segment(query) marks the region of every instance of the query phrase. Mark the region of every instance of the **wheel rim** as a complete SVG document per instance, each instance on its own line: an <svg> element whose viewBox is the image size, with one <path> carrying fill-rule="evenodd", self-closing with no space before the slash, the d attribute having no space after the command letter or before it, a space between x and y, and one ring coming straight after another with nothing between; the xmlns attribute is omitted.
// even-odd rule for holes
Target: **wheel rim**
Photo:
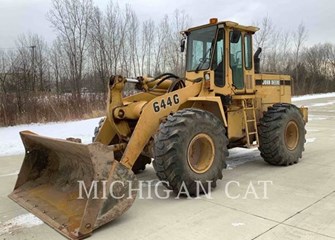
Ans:
<svg viewBox="0 0 335 240"><path fill-rule="evenodd" d="M189 166L194 172L199 173L203 173L207 171L212 165L214 160L215 152L214 144L212 138L206 134L202 133L201 133L192 138L188 148L188 158L187 156Z"/></svg>
<svg viewBox="0 0 335 240"><path fill-rule="evenodd" d="M289 150L293 150L297 147L299 139L299 131L298 126L295 121L290 121L287 125L285 131L285 143L287 147Z"/></svg>

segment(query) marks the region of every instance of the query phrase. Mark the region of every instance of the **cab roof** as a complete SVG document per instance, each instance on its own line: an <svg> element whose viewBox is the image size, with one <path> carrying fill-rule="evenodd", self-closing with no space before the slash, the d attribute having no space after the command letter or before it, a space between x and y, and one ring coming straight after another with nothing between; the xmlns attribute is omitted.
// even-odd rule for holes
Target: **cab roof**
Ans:
<svg viewBox="0 0 335 240"><path fill-rule="evenodd" d="M224 27L236 29L240 29L239 30L253 33L257 32L259 29L258 27L252 26L247 26L241 25L235 22L231 21L220 21L222 22L210 23L206 24L190 28L183 32L188 32L203 28L215 25L224 25Z"/></svg>

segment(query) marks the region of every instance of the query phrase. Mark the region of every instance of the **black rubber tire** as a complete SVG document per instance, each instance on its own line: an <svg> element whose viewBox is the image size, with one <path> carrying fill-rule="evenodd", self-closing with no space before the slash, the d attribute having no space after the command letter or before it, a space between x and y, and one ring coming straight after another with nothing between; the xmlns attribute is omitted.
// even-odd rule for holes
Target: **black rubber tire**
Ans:
<svg viewBox="0 0 335 240"><path fill-rule="evenodd" d="M100 119L98 125L99 126L96 126L94 130L94 134L92 138L92 142L95 142L95 140L100 130L100 129L102 126L105 120L105 117L104 117Z"/></svg>
<svg viewBox="0 0 335 240"><path fill-rule="evenodd" d="M132 171L136 174L137 174L145 170L146 166L146 165L151 163L151 158L148 157L143 155L140 155L136 161L132 168ZM105 116L104 118L101 118L97 127L95 127L94 131L94 135L92 138L92 142L94 142L96 137L100 130L105 120ZM119 151L114 153L114 156L116 160L120 161L123 153ZM110 144L114 144L117 142L113 140Z"/></svg>
<svg viewBox="0 0 335 240"><path fill-rule="evenodd" d="M302 157L302 153L304 150L305 138L306 132L305 127L305 123L302 115L298 108L295 105L286 103L278 103L268 108L268 110L260 120L259 133L259 149L264 160L268 163L272 165L281 166L286 166L298 163L299 159ZM285 142L285 132L287 124L293 121L297 126L299 135L295 149L289 149Z"/></svg>
<svg viewBox="0 0 335 240"><path fill-rule="evenodd" d="M226 167L225 159L228 154L228 148L227 150L228 141L225 128L220 120L216 116L209 112L198 109L183 109L168 117L166 121L160 125L159 131L154 138L154 158L153 165L157 175L160 180L167 182L166 187L173 190L177 194L186 187L191 196L197 194L196 181L201 182L207 193L210 188L215 188L217 179L222 179L222 169ZM213 163L204 173L196 173L190 166L187 159L188 151L188 147L193 138L200 133L205 133L212 139L215 151ZM211 181L210 185L205 181ZM198 192L203 194L203 191ZM181 186L183 182L185 185Z"/></svg>

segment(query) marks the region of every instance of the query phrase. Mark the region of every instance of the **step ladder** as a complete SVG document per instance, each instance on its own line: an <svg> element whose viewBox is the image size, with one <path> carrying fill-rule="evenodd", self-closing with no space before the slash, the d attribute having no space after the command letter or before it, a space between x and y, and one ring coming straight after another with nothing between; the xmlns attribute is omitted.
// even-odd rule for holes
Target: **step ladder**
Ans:
<svg viewBox="0 0 335 240"><path fill-rule="evenodd" d="M241 99L242 103L243 110L243 114L245 126L246 135L247 139L247 147L249 148L253 147L257 147L259 143L259 139L258 132L256 116L255 109L255 99L253 98L243 98L245 99ZM256 144L253 143L253 139L252 136L255 136ZM253 126L254 130L252 130L251 126ZM247 118L250 117L251 114L251 118Z"/></svg>

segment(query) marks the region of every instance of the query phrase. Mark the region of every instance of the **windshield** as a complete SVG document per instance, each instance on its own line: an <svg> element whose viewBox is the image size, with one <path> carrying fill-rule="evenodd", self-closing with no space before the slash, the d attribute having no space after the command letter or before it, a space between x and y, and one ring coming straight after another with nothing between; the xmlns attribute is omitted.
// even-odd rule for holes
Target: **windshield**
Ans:
<svg viewBox="0 0 335 240"><path fill-rule="evenodd" d="M204 28L193 31L188 33L187 54L187 65L186 67L187 71L191 71L202 70L208 69L210 65L211 55L212 49L216 31L216 26L212 26L210 27Z"/></svg>

